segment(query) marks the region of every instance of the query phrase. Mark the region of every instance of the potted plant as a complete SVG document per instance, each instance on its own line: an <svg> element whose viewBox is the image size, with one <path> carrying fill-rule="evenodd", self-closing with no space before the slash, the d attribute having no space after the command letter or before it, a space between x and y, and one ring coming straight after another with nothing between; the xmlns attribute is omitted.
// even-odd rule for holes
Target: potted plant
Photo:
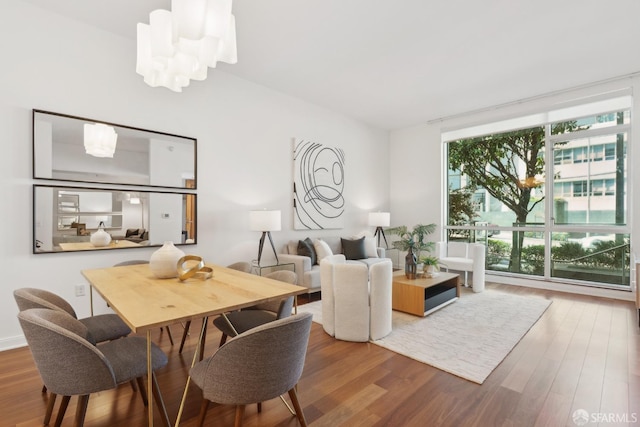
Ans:
<svg viewBox="0 0 640 427"><path fill-rule="evenodd" d="M416 259L420 260L421 252L429 252L434 248L435 243L430 241L426 241L427 236L431 234L435 231L436 225L432 223L427 225L419 224L414 226L412 230L409 230L407 226L400 226L387 229L387 233L397 235L401 238L393 242L392 244L394 248L403 251L411 251L415 254Z"/></svg>
<svg viewBox="0 0 640 427"><path fill-rule="evenodd" d="M408 279L415 279L419 271L423 269L418 264L423 251L429 252L435 246L434 242L426 241L426 237L434 231L436 226L435 224L419 224L414 226L410 231L407 226L400 226L387 229L388 233L397 235L401 238L391 243L395 249L408 252L405 258L405 273Z"/></svg>
<svg viewBox="0 0 640 427"><path fill-rule="evenodd" d="M437 257L429 255L429 256L420 257L419 262L423 264L424 268L424 273L430 276L434 276L440 269L439 264L439 260Z"/></svg>

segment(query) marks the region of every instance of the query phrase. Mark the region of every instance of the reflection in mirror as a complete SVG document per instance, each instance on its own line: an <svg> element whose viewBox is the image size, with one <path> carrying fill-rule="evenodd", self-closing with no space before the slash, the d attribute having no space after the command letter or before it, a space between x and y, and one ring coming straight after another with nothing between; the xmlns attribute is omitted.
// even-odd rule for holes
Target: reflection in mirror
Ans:
<svg viewBox="0 0 640 427"><path fill-rule="evenodd" d="M119 184L177 188L196 188L196 143L195 139L108 123L33 109L33 162L34 178L82 182Z"/></svg>
<svg viewBox="0 0 640 427"><path fill-rule="evenodd" d="M103 249L130 248L153 246L160 246L168 240L178 244L196 244L196 194L144 191L129 191L71 187L34 185L34 253L63 252ZM91 234L97 231L101 226L111 235L112 241L107 247L96 247L90 243Z"/></svg>

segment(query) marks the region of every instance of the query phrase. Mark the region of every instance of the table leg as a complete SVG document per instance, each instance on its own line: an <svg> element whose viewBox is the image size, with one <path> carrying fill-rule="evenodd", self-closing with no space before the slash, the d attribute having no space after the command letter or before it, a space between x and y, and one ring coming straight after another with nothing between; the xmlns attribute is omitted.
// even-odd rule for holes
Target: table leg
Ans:
<svg viewBox="0 0 640 427"><path fill-rule="evenodd" d="M90 313L92 317L94 315L93 296L93 286L91 285L89 286L90 306Z"/></svg>
<svg viewBox="0 0 640 427"><path fill-rule="evenodd" d="M206 332L206 326L208 321L208 317L203 318L203 322L198 341L194 353L191 365L191 369L195 365L197 360L200 353L200 347L202 344L203 338ZM189 373L186 383L176 420L175 427L178 427L180 422L181 416L184 408L184 404L186 400L189 385L191 377Z"/></svg>
<svg viewBox="0 0 640 427"><path fill-rule="evenodd" d="M148 423L149 427L153 427L153 392L152 394L153 386L152 368L151 345L151 330L149 329L146 334L147 334L147 378L148 382L147 386L148 412Z"/></svg>

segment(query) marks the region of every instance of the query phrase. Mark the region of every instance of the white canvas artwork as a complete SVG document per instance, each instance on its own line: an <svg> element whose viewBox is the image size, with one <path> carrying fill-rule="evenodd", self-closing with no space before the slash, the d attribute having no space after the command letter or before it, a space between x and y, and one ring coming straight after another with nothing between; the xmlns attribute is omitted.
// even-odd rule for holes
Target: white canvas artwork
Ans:
<svg viewBox="0 0 640 427"><path fill-rule="evenodd" d="M293 190L294 230L340 229L344 227L344 214L345 204L344 197L345 157L342 149L331 147L312 141L300 139L294 139L293 161L294 167L294 183Z"/></svg>

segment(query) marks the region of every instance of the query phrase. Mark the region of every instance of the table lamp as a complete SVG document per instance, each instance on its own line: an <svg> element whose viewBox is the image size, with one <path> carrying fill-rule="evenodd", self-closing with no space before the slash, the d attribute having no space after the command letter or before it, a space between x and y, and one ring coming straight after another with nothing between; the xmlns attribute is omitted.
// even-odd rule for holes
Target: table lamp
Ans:
<svg viewBox="0 0 640 427"><path fill-rule="evenodd" d="M259 266L261 258L266 235L268 237L276 259L276 263L279 263L276 251L272 240L271 231L281 231L281 210L257 210L255 211L250 211L250 227L252 231L261 231L262 233L259 243L258 259L257 260Z"/></svg>
<svg viewBox="0 0 640 427"><path fill-rule="evenodd" d="M385 243L385 247L389 247L388 246L387 240L382 227L390 227L390 212L370 212L369 215L369 226L375 226L376 228L374 235L375 238L377 235L377 244L380 248L380 241L381 237L384 238Z"/></svg>

